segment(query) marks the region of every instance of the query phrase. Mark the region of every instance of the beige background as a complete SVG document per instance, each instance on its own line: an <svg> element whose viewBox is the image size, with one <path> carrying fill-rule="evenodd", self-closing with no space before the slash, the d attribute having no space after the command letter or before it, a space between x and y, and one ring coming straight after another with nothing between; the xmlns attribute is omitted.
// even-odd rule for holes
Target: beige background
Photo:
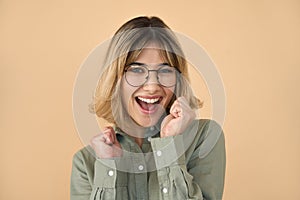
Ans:
<svg viewBox="0 0 300 200"><path fill-rule="evenodd" d="M0 200L30 199L57 200L69 199L69 182L72 156L82 145L75 129L72 114L72 90L77 71L88 54L96 45L110 37L122 23L133 17L140 15L159 15L172 28L193 38L206 49L218 67L226 87L227 103L227 112L224 127L226 136L227 154L228 159L224 200L282 199L293 200L300 200L300 131L299 103L300 65L300 4L299 0L223 1L205 1L199 0L171 1L82 1L0 0L0 126Z"/></svg>

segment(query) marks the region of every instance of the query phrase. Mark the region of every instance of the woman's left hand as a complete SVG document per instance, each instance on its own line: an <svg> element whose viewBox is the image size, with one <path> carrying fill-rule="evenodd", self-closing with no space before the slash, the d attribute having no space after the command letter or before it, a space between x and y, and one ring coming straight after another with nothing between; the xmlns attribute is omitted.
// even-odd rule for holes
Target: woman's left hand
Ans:
<svg viewBox="0 0 300 200"><path fill-rule="evenodd" d="M161 127L161 138L170 136L174 136L180 134L186 130L186 129L196 117L196 113L195 112L190 106L185 97L179 97L173 104L170 109L170 114L166 116L162 122Z"/></svg>

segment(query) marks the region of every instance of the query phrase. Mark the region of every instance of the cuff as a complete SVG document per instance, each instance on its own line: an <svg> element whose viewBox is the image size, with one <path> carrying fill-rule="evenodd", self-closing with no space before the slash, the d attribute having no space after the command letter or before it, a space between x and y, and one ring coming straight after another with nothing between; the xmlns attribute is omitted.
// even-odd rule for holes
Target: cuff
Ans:
<svg viewBox="0 0 300 200"><path fill-rule="evenodd" d="M97 159L95 162L95 168L94 184L99 187L104 188L114 188L116 184L116 179L117 175L116 164L114 160L104 159Z"/></svg>
<svg viewBox="0 0 300 200"><path fill-rule="evenodd" d="M162 138L155 138L151 139L151 144L157 169L162 169L160 168L167 167L177 165L185 165L185 156L184 152L185 152L183 140L183 135L175 135L177 136L173 136Z"/></svg>
<svg viewBox="0 0 300 200"><path fill-rule="evenodd" d="M94 180L94 184L99 187L104 188L114 188L117 186L123 186L127 184L127 180L126 173L117 170L117 163L119 162L114 159L101 159L97 158L95 162L95 166L94 173L95 173Z"/></svg>

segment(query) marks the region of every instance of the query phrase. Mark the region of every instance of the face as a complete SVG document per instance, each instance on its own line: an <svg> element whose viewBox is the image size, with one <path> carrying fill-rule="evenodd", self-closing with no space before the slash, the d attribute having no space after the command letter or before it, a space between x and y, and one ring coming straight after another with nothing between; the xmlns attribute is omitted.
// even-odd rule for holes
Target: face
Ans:
<svg viewBox="0 0 300 200"><path fill-rule="evenodd" d="M131 85L126 81L124 75L122 78L121 88L122 94L122 102L130 116L137 124L143 127L147 127L155 125L163 114L166 112L165 110L169 103L172 98L174 92L175 86L171 87L165 87L159 84L156 72L150 72L148 80L143 85L136 87ZM165 61L161 57L158 49L149 46L143 49L138 57L135 62L147 65L148 70L157 70Z"/></svg>

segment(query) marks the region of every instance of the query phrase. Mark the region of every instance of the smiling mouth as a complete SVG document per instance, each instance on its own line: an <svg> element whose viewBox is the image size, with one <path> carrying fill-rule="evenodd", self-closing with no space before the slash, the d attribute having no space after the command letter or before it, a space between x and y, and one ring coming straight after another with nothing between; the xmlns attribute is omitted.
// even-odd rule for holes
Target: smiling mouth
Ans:
<svg viewBox="0 0 300 200"><path fill-rule="evenodd" d="M136 101L140 106L142 110L143 111L148 113L152 113L156 111L157 105L162 101L162 97L149 98L141 97L139 97L139 96L135 98Z"/></svg>

